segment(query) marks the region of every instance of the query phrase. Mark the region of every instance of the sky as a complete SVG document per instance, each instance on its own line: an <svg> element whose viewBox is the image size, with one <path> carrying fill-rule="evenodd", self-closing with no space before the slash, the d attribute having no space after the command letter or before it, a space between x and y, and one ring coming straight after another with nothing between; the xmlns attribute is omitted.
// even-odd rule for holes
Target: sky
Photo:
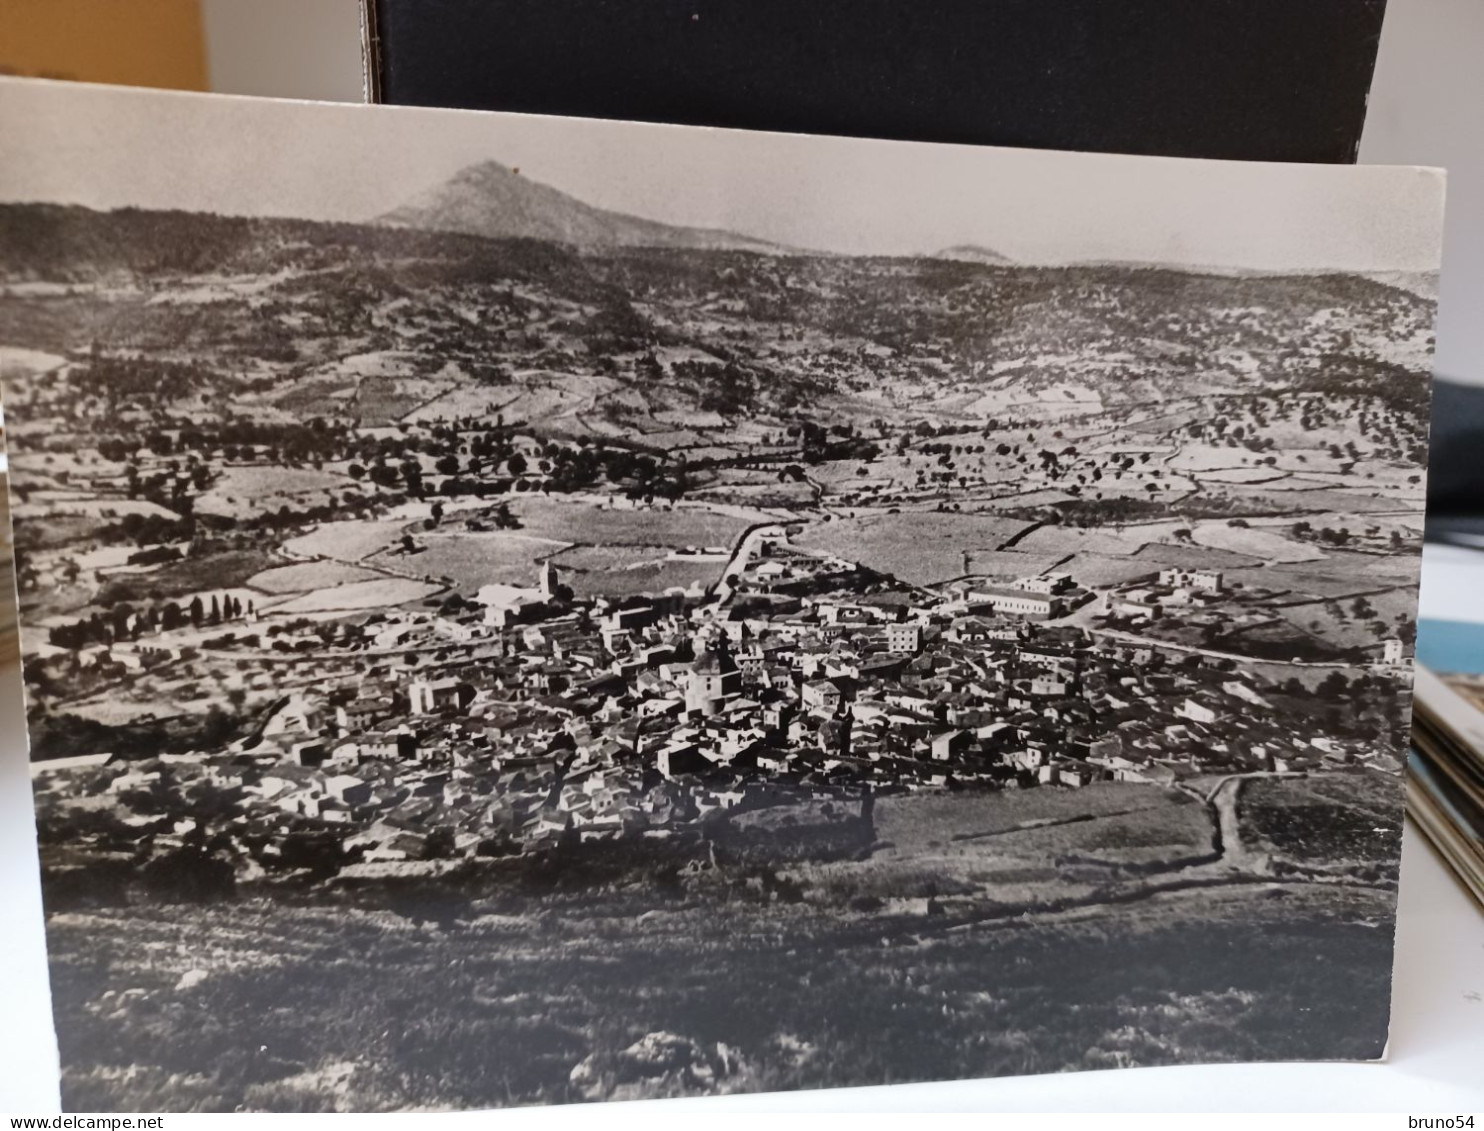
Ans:
<svg viewBox="0 0 1484 1131"><path fill-rule="evenodd" d="M1029 263L1126 261L1263 270L1433 271L1440 260L1443 177L1437 170L1177 160L824 137L508 114L253 99L0 78L0 201L73 203L101 209L129 206L347 221L369 221L444 181L466 165L493 159L596 206L675 224L722 228L795 247L847 254L922 254L968 243Z"/></svg>

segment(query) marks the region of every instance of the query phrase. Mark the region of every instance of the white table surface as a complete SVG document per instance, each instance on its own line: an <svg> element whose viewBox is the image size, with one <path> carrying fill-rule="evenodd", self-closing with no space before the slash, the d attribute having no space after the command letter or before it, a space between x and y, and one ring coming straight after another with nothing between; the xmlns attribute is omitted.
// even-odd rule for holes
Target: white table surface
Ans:
<svg viewBox="0 0 1484 1131"><path fill-rule="evenodd" d="M1484 917L1414 827L1409 824L1404 838L1391 1041L1387 1063L1227 1065L1137 1069L905 1086L667 1101L708 1110L867 1111L1376 1111L1484 1113ZM57 1060L51 1026L35 843L17 675L12 669L0 687L0 919L0 1112L58 1111ZM1428 547L1422 593L1423 616L1484 621L1484 554ZM562 1123L602 1119L606 1126L643 1119L647 1103L563 1110Z"/></svg>

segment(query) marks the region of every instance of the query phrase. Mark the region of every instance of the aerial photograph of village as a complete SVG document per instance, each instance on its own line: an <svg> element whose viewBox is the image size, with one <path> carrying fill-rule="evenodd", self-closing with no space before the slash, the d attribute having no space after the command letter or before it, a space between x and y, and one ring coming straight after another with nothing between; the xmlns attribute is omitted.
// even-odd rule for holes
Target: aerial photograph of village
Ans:
<svg viewBox="0 0 1484 1131"><path fill-rule="evenodd" d="M578 1102L1243 1059L1376 1058L1384 1047L1424 484L1434 279L1404 272L1262 272L1110 262L1035 265L975 244L923 249L917 256L827 254L602 210L491 159L362 224L23 201L0 204L0 352L33 776L66 1107L73 1110L355 1110Z"/></svg>

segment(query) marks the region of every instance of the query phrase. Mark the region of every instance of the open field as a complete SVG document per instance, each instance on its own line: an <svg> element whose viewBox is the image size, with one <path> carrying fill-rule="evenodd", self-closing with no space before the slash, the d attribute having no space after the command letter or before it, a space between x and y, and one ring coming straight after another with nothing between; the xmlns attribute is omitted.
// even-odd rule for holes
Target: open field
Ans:
<svg viewBox="0 0 1484 1131"><path fill-rule="evenodd" d="M1419 489L1398 490L1394 488L1383 492L1374 487L1357 486L1337 489L1332 485L1314 480L1310 489L1298 479L1256 485L1228 484L1222 486L1222 494L1251 510L1272 513L1299 512L1321 514L1337 512L1384 512L1402 509L1421 510L1424 493Z"/></svg>
<svg viewBox="0 0 1484 1131"><path fill-rule="evenodd" d="M1020 520L987 516L914 511L874 514L850 519L811 523L794 542L805 548L830 553L914 584L930 584L966 574L965 554L976 550L997 551L1031 524Z"/></svg>
<svg viewBox="0 0 1484 1131"><path fill-rule="evenodd" d="M24 520L50 521L54 518L77 516L106 520L116 520L128 515L175 519L176 515L166 508L148 501L116 498L72 497L29 502L17 502L12 506L13 518Z"/></svg>
<svg viewBox="0 0 1484 1131"><path fill-rule="evenodd" d="M564 584L570 585L578 597L593 597L602 596L615 599L649 593L661 593L676 587L685 589L702 588L718 580L724 563L720 561L703 559L698 561L676 560L648 561L624 568L571 573L563 576Z"/></svg>
<svg viewBox="0 0 1484 1131"><path fill-rule="evenodd" d="M1146 560L1142 557L1110 556L1094 553L1079 552L1063 560L1057 569L1070 573L1082 584L1092 586L1111 586L1151 577L1159 571L1160 562Z"/></svg>
<svg viewBox="0 0 1484 1131"><path fill-rule="evenodd" d="M451 386L449 381L417 380L374 375L363 377L356 385L354 393L346 404L359 412L361 418L369 424L389 423L399 420Z"/></svg>
<svg viewBox="0 0 1484 1131"><path fill-rule="evenodd" d="M303 503L305 496L323 497L328 492L353 486L352 480L332 473L305 468L254 465L250 466L228 466L221 469L217 481L197 499L196 506L201 513L217 514L244 517L291 502Z"/></svg>
<svg viewBox="0 0 1484 1131"><path fill-rule="evenodd" d="M426 533L418 535L418 542L426 548L411 557L394 557L397 568L452 579L460 589L474 589L492 583L526 586L537 584L540 561L564 549L569 544L530 535L521 530L478 533Z"/></svg>
<svg viewBox="0 0 1484 1131"><path fill-rule="evenodd" d="M1142 784L1098 783L1078 791L1037 789L1010 793L961 795L957 794L923 794L882 797L873 810L878 841L910 853L927 846L939 845L986 834L1002 833L1072 817L1102 817L1114 813L1168 807L1172 802L1168 792Z"/></svg>
<svg viewBox="0 0 1484 1131"><path fill-rule="evenodd" d="M1058 526L1043 526L1030 532L1018 542L1015 548L1038 553L1093 553L1112 557L1133 555L1144 545L1172 541L1175 530L1189 527L1180 520L1124 526L1081 529Z"/></svg>
<svg viewBox="0 0 1484 1131"><path fill-rule="evenodd" d="M400 578L379 578L375 580L358 581L319 590L298 596L274 607L275 614L300 614L339 611L350 612L364 610L390 608L424 598L439 591L439 586L415 580Z"/></svg>
<svg viewBox="0 0 1484 1131"><path fill-rule="evenodd" d="M1065 555L1021 553L1013 550L1005 551L970 551L970 574L1010 579L1017 579L1038 575L1059 566L1065 559Z"/></svg>
<svg viewBox="0 0 1484 1131"><path fill-rule="evenodd" d="M510 501L511 511L521 520L521 534L570 543L574 531L580 531L584 544L682 547L730 546L750 522L732 515L697 507L603 507L587 501L516 497ZM753 521L765 521L767 516L759 514Z"/></svg>
<svg viewBox="0 0 1484 1131"><path fill-rule="evenodd" d="M1398 616L1406 616L1414 596L1410 589L1394 589L1378 592L1368 588L1362 598L1336 601L1329 599L1316 599L1301 603L1297 594L1285 598L1276 612L1290 623L1341 647L1361 647L1373 643L1380 632L1390 632Z"/></svg>
<svg viewBox="0 0 1484 1131"><path fill-rule="evenodd" d="M670 552L661 547L629 546L582 546L570 547L555 555L552 560L560 569L587 572L598 572L625 569L646 563L653 563L665 560Z"/></svg>
<svg viewBox="0 0 1484 1131"><path fill-rule="evenodd" d="M1192 536L1194 543L1275 563L1311 561L1322 558L1324 554L1318 547L1291 539L1276 531L1255 526L1245 528L1229 526L1226 522L1212 522L1196 523Z"/></svg>
<svg viewBox="0 0 1484 1131"><path fill-rule="evenodd" d="M358 581L373 580L379 576L374 571L336 561L315 561L275 567L251 576L245 583L250 587L271 594L296 594Z"/></svg>
<svg viewBox="0 0 1484 1131"><path fill-rule="evenodd" d="M1212 855L1212 822L1205 808L1186 795L1146 785L1102 783L1077 791L1033 790L1016 793L924 794L879 798L874 812L878 846L868 861L804 865L793 872L805 885L820 884L837 899L887 899L991 895L996 901L1048 902L1074 895L1085 896L1114 872L1093 876L1081 874L1081 866L1092 862L1115 870L1119 865L1169 864Z"/></svg>
<svg viewBox="0 0 1484 1131"><path fill-rule="evenodd" d="M868 1084L1184 1062L1376 1057L1385 1041L1389 933L1370 926L1390 908L1385 893L1329 888L1232 888L1163 897L1116 909L953 932L934 931L932 917L872 915L767 902L736 875L701 884L594 886L556 872L527 894L433 882L303 905L287 896L256 896L205 905L74 906L51 917L52 972L68 1110L314 1110L496 1105ZM694 1064L658 1078L625 1072L622 1050L657 1033L673 1034Z"/></svg>
<svg viewBox="0 0 1484 1131"><path fill-rule="evenodd" d="M100 591L99 602L109 604L124 601L176 599L209 590L223 590L243 586L280 560L265 550L235 549L192 556L166 564L149 572L118 574L108 578Z"/></svg>
<svg viewBox="0 0 1484 1131"><path fill-rule="evenodd" d="M510 419L522 419L546 425L558 418L571 418L595 396L614 388L613 382L600 378L571 374L546 374L513 384L485 388L467 384L452 389L406 414L405 420L419 422L434 421L472 415L491 415L501 411Z"/></svg>
<svg viewBox="0 0 1484 1131"><path fill-rule="evenodd" d="M1331 861L1344 858L1368 860L1394 859L1401 837L1400 781L1368 775L1318 777L1299 782L1257 781L1246 783L1241 806L1244 829L1256 844L1268 846L1286 856L1307 863Z"/></svg>
<svg viewBox="0 0 1484 1131"><path fill-rule="evenodd" d="M326 557L343 562L354 563L392 544L399 536L405 524L393 521L346 520L322 523L311 533L288 541L283 547L288 553L308 557Z"/></svg>
<svg viewBox="0 0 1484 1131"><path fill-rule="evenodd" d="M1185 568L1229 570L1244 567L1260 567L1263 563L1261 559L1249 555L1216 548L1208 545L1197 546L1166 543L1152 543L1141 548L1134 557L1138 561L1147 562L1154 566Z"/></svg>

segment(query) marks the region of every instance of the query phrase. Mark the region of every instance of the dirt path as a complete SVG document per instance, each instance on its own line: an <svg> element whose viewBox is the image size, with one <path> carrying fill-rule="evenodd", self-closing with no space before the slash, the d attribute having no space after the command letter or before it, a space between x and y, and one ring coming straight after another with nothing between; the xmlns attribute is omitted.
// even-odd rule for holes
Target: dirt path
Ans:
<svg viewBox="0 0 1484 1131"><path fill-rule="evenodd" d="M1309 776L1302 772L1251 771L1224 777L1205 794L1182 784L1176 788L1200 801L1206 808L1213 821L1214 846L1218 854L1218 864L1225 869L1265 875L1270 871L1271 861L1267 854L1256 850L1246 842L1241 827L1239 806L1241 790L1246 782L1253 779L1303 778Z"/></svg>
<svg viewBox="0 0 1484 1131"><path fill-rule="evenodd" d="M1268 861L1266 857L1253 851L1245 841L1241 829L1238 803L1242 787L1246 779L1244 776L1232 776L1223 780L1209 794L1206 803L1216 823L1217 844L1222 864L1229 869L1253 872L1268 870Z"/></svg>
<svg viewBox="0 0 1484 1131"><path fill-rule="evenodd" d="M1086 623L1078 625L1092 636L1109 638L1131 644L1224 660L1230 660L1248 664L1255 662L1277 666L1305 669L1353 669L1364 665L1351 661L1312 661L1269 659L1256 660L1252 657L1191 645L1151 638L1115 629L1101 628ZM1097 602L1091 602L1083 608L1091 610ZM1068 619L1058 623L1079 623Z"/></svg>
<svg viewBox="0 0 1484 1131"><path fill-rule="evenodd" d="M977 832L956 834L951 839L956 842L970 842L1042 829L1095 821L1116 817L1125 816L1144 811L1145 806L1099 813L1081 813L1059 818L1051 818L1019 824L1005 828Z"/></svg>
<svg viewBox="0 0 1484 1131"><path fill-rule="evenodd" d="M1248 887L1270 890L1314 890L1317 881L1327 887L1380 891L1384 885L1340 878L1319 880L1307 879L1278 879L1266 876L1243 874L1220 876L1206 874L1167 880L1113 892L1053 901L1040 906L1023 908L1009 904L970 919L946 923L938 930L916 930L906 941L922 945L935 934L946 934L1000 927L1023 927L1093 916L1103 909L1163 898L1186 896L1197 898L1202 891Z"/></svg>
<svg viewBox="0 0 1484 1131"><path fill-rule="evenodd" d="M765 522L748 527L740 536L712 591L713 598L720 603L728 600L734 593L734 579L747 565L761 540L769 536L782 540L786 539L787 532L783 526L777 523Z"/></svg>
<svg viewBox="0 0 1484 1131"><path fill-rule="evenodd" d="M1032 904L1000 904L992 910L945 923L939 931L918 932L918 938L935 933L967 930L1011 922L1018 925L1092 913L1103 908L1208 889L1249 885L1268 887L1311 887L1316 884L1376 890L1388 885L1350 877L1339 870L1313 869L1302 877L1280 878L1273 874L1272 857L1249 844L1242 834L1239 802L1246 781L1265 778L1303 778L1309 775L1299 772L1258 771L1228 775L1205 793L1184 784L1174 787L1203 804L1212 820L1213 855L1197 861L1177 863L1143 872L1141 876L1113 882L1087 894ZM1023 830L1018 828L955 838L966 841ZM1046 822L1053 826L1095 818L1080 815Z"/></svg>

